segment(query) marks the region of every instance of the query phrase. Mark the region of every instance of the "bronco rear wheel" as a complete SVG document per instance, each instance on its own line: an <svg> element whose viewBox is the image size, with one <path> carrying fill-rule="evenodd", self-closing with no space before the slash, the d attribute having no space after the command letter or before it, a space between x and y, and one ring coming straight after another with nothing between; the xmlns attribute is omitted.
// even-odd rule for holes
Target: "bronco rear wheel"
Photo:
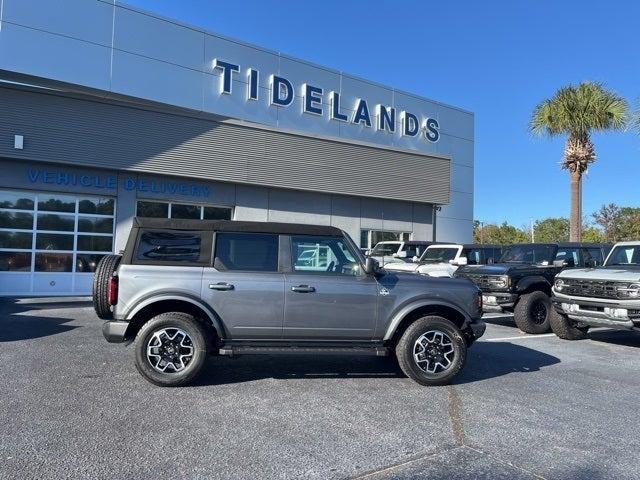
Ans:
<svg viewBox="0 0 640 480"><path fill-rule="evenodd" d="M534 291L527 294L523 294L516 305L514 311L514 321L521 331L532 334L540 334L548 332L550 329L549 319L552 308L550 300L548 295L541 291Z"/></svg>
<svg viewBox="0 0 640 480"><path fill-rule="evenodd" d="M109 320L113 318L113 313L108 302L108 296L109 280L117 268L121 260L121 255L105 255L99 262L94 273L93 288L93 303L95 311L98 317L105 320Z"/></svg>
<svg viewBox="0 0 640 480"><path fill-rule="evenodd" d="M191 382L200 372L206 361L208 346L206 331L198 321L191 315L180 312L167 312L154 317L142 326L135 339L135 360L136 368L147 381L159 386L182 386Z"/></svg>
<svg viewBox="0 0 640 480"><path fill-rule="evenodd" d="M552 331L560 338L566 340L581 340L587 338L589 327L577 327L564 315L554 310L550 317L550 323Z"/></svg>
<svg viewBox="0 0 640 480"><path fill-rule="evenodd" d="M466 344L460 331L453 323L443 317L435 316L425 316L415 321L405 330L396 347L396 357L403 372L410 378L422 385L426 386L447 384L463 368L466 357Z"/></svg>

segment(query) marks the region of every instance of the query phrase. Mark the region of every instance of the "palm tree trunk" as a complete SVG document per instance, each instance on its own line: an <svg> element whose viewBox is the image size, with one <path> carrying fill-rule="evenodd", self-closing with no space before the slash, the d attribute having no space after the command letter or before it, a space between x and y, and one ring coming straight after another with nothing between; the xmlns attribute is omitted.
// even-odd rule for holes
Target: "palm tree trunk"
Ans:
<svg viewBox="0 0 640 480"><path fill-rule="evenodd" d="M578 169L572 170L570 172L571 198L570 227L570 241L575 242L580 242L582 237L582 172Z"/></svg>

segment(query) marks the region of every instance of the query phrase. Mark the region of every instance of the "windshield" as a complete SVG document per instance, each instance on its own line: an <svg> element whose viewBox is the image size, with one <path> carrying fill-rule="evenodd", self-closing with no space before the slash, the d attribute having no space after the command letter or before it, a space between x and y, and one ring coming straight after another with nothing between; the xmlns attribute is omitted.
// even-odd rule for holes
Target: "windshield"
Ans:
<svg viewBox="0 0 640 480"><path fill-rule="evenodd" d="M420 261L427 263L446 263L455 258L458 252L458 248L446 247L428 247Z"/></svg>
<svg viewBox="0 0 640 480"><path fill-rule="evenodd" d="M409 258L415 257L413 256L419 257L423 254L427 247L426 245L413 244L409 244L405 243L402 249L402 251L406 251L407 253L406 257Z"/></svg>
<svg viewBox="0 0 640 480"><path fill-rule="evenodd" d="M378 257L386 256L390 256L398 252L399 246L402 245L399 242L395 243L379 243L375 246L371 252L370 256L380 256Z"/></svg>
<svg viewBox="0 0 640 480"><path fill-rule="evenodd" d="M640 267L640 245L629 245L627 246L616 246L612 251L606 262L606 266L625 266Z"/></svg>
<svg viewBox="0 0 640 480"><path fill-rule="evenodd" d="M507 247L500 260L500 263L524 263L542 265L550 265L554 260L557 248L555 245L541 245L530 244L526 245L514 245Z"/></svg>

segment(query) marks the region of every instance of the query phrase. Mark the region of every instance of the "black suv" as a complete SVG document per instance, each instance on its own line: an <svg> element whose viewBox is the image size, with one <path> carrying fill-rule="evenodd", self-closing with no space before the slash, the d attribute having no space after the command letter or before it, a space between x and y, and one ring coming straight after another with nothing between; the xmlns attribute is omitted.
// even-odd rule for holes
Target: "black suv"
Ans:
<svg viewBox="0 0 640 480"><path fill-rule="evenodd" d="M594 267L602 264L612 245L598 244L570 243L549 244L534 243L530 244L517 244L506 247L499 263L491 265L469 265L458 268L454 276L458 278L466 278L474 282L483 292L483 312L513 313L516 325L525 333L539 334L550 331L549 319L551 312L550 296L554 278L562 269L576 267Z"/></svg>

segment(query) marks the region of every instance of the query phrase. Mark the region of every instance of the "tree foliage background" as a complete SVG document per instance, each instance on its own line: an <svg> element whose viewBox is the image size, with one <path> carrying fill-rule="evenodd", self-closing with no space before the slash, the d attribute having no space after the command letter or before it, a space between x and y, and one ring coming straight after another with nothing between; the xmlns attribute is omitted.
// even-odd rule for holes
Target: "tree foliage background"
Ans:
<svg viewBox="0 0 640 480"><path fill-rule="evenodd" d="M640 240L640 207L621 207L615 204L608 204L603 206L591 215L591 222L587 219L583 220L583 236L582 241L591 243L612 242L627 240ZM475 243L490 243L499 244L524 243L532 241L529 226L516 227L505 222L499 225L495 224L483 224L478 220L474 221L473 238ZM540 219L533 223L534 237L536 242L565 242L569 240L570 221L566 217Z"/></svg>

